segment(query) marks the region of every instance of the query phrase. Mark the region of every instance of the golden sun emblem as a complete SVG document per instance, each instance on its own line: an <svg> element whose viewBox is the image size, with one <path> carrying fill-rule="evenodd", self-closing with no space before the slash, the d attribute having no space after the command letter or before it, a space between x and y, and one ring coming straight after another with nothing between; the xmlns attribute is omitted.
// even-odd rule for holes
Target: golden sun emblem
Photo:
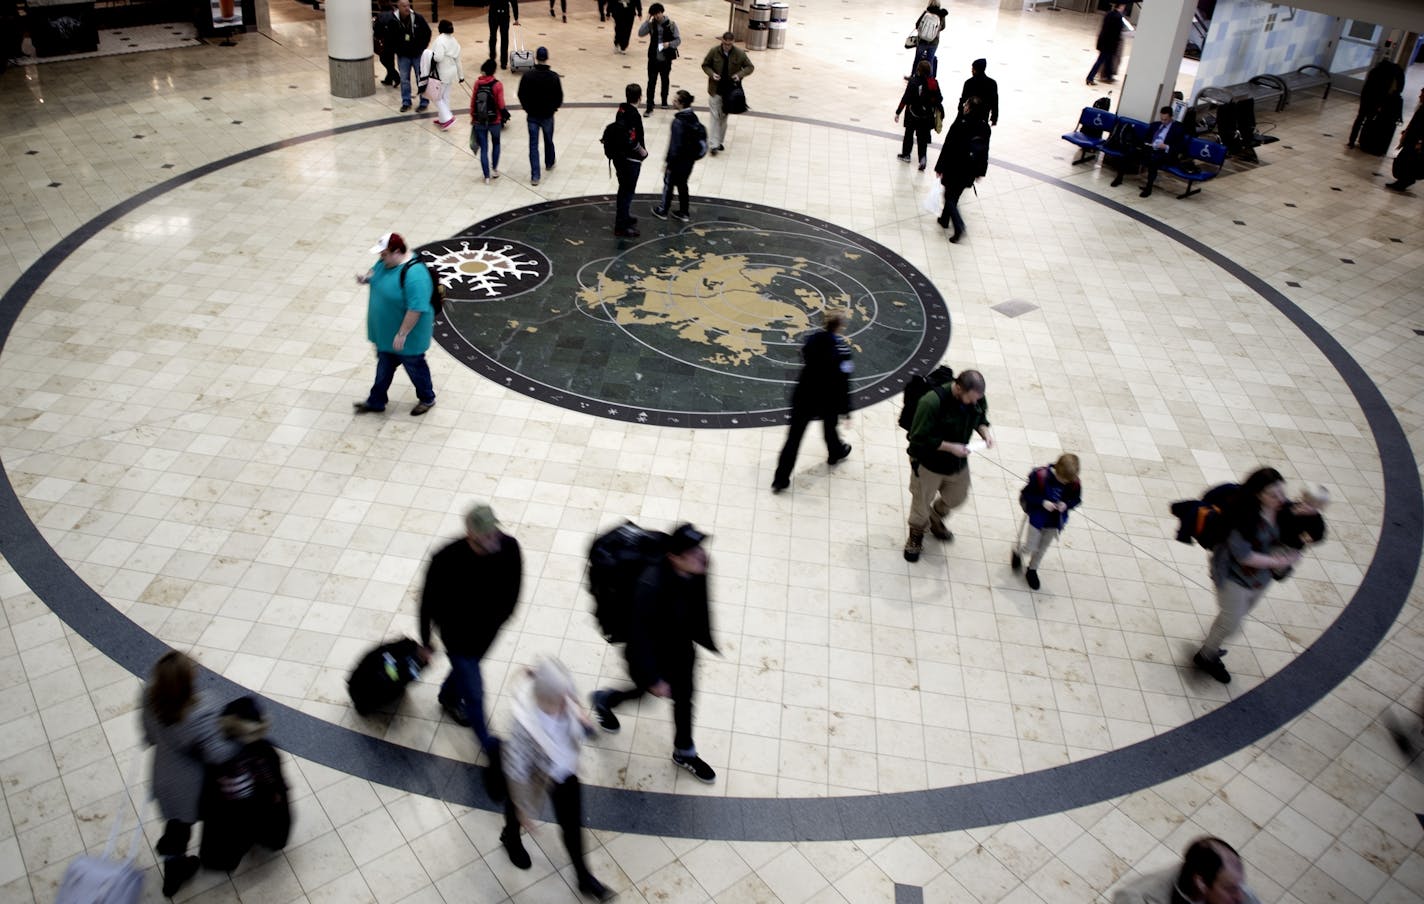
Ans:
<svg viewBox="0 0 1424 904"><path fill-rule="evenodd" d="M442 283L451 289L483 294L491 298L507 295L506 287L513 281L523 280L527 276L538 276L539 265L537 261L518 251L510 244L485 241L478 247L472 247L468 241L462 241L459 248L449 250L434 256L430 263Z"/></svg>

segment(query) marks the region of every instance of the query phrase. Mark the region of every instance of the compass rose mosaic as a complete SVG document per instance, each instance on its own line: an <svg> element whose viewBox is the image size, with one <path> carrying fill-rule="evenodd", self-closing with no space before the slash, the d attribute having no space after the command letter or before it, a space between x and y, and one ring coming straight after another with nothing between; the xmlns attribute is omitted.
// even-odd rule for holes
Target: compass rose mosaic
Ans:
<svg viewBox="0 0 1424 904"><path fill-rule="evenodd" d="M951 324L942 297L926 277L893 251L839 226L794 213L734 200L694 199L691 223L643 218L640 239L612 237L613 198L603 196L567 199L509 211L476 224L457 235L417 249L447 289L446 312L436 326L435 339L462 363L520 393L595 416L668 426L735 428L780 424L789 416L788 399L800 367L799 347L831 309L849 313L847 337L856 353L852 406L860 408L897 395L912 372L932 370L948 347Z"/></svg>

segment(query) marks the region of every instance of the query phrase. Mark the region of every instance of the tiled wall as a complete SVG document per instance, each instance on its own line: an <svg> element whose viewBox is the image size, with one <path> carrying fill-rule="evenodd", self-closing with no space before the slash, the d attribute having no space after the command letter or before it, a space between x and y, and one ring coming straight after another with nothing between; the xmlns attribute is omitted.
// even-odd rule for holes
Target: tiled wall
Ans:
<svg viewBox="0 0 1424 904"><path fill-rule="evenodd" d="M1260 74L1291 71L1308 64L1329 66L1341 25L1336 17L1256 0L1218 0L1192 92L1193 96L1205 87L1238 84Z"/></svg>

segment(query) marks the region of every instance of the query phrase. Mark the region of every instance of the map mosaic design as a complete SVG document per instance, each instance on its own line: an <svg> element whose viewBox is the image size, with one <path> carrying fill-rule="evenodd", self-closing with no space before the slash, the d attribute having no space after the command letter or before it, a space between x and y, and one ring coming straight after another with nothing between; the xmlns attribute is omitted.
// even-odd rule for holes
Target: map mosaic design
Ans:
<svg viewBox="0 0 1424 904"><path fill-rule="evenodd" d="M560 406L614 419L671 426L736 428L776 425L789 418L789 395L800 368L800 346L830 309L850 312L846 335L854 349L853 408L897 396L911 373L932 370L949 346L950 324L943 298L924 275L885 247L824 221L745 202L694 198L692 222L660 221L647 214L650 196L639 196L641 238L612 237L613 198L601 196L567 199L509 211L417 250L448 290L445 314L436 325L435 340L466 365L511 389Z"/></svg>

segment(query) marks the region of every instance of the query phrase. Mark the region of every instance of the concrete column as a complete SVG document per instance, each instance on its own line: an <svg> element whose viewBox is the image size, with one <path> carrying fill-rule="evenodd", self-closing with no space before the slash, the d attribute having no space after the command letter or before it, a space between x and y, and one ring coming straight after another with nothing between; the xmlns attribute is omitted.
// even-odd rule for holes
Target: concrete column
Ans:
<svg viewBox="0 0 1424 904"><path fill-rule="evenodd" d="M373 41L370 0L326 0L325 5L331 92L335 97L354 98L370 96L376 93L373 64Z"/></svg>
<svg viewBox="0 0 1424 904"><path fill-rule="evenodd" d="M1131 50L1128 67L1123 79L1117 113L1148 122L1155 120L1160 107L1170 104L1172 92L1175 88L1186 43L1196 5L1192 0L1152 0L1142 5L1135 35L1131 39Z"/></svg>

